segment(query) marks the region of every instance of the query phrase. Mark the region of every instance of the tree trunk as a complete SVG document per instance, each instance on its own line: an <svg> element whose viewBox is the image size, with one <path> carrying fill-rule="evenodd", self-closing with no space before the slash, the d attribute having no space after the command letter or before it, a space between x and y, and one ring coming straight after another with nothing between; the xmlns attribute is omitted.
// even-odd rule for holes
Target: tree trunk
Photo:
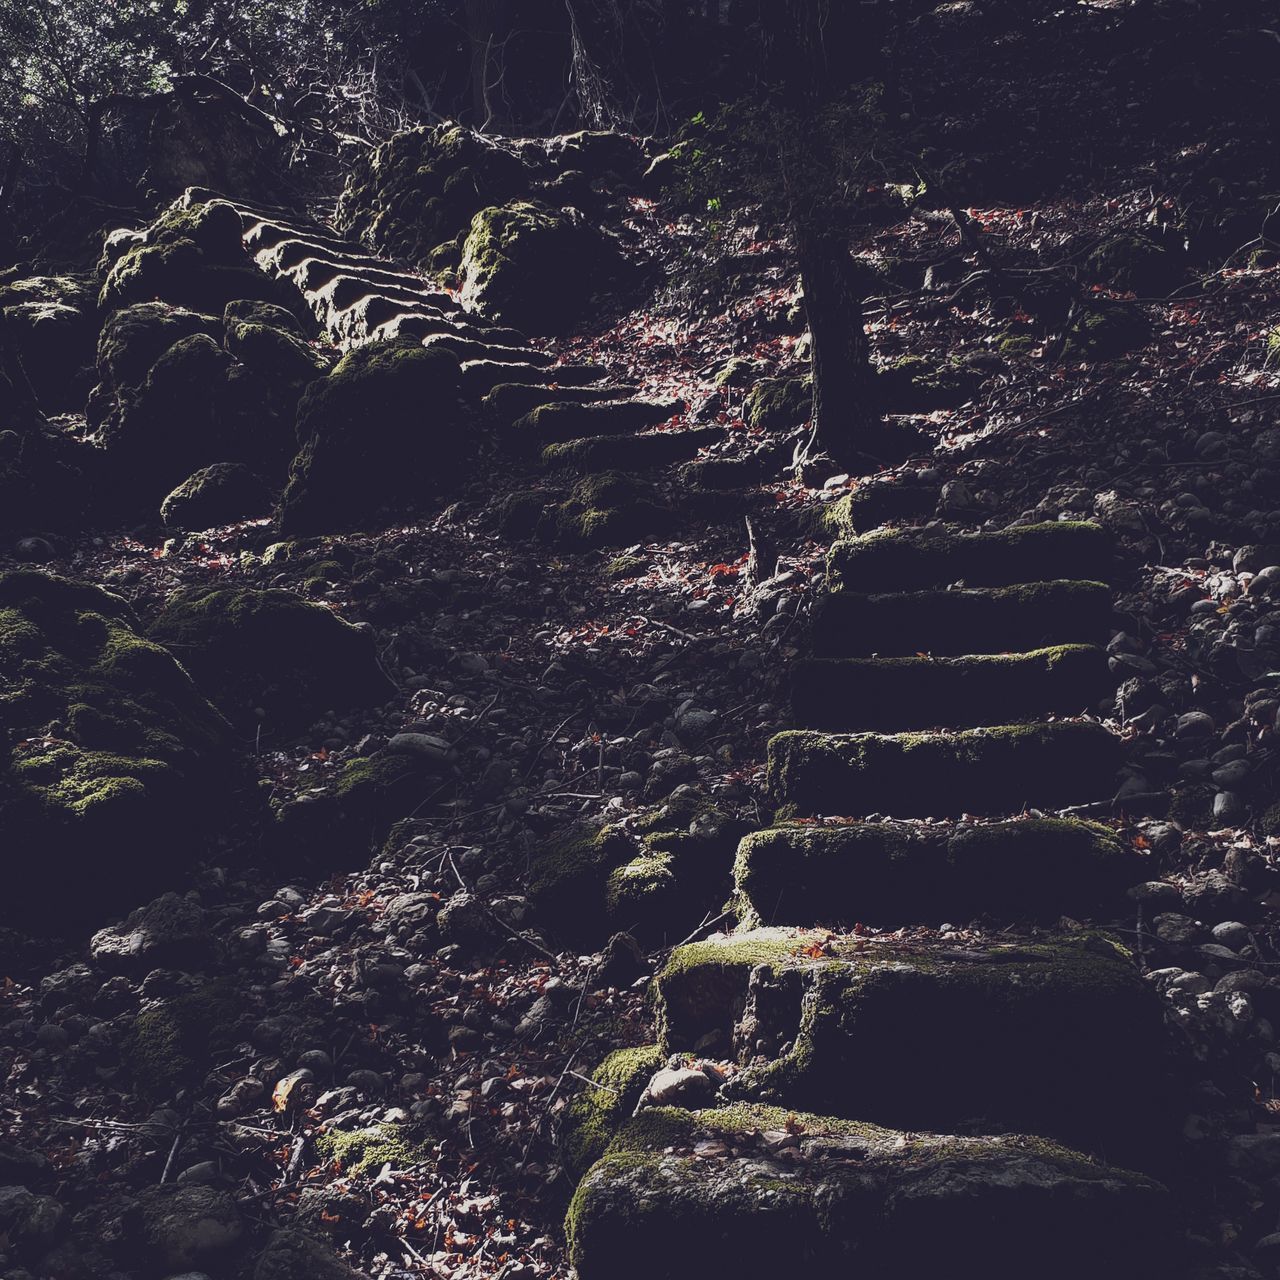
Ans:
<svg viewBox="0 0 1280 1280"><path fill-rule="evenodd" d="M500 42L504 0L465 0L465 16L470 58L470 71L473 124L476 129L484 131L490 124L501 123L500 115L493 92L498 86L494 84L493 65L496 47Z"/></svg>
<svg viewBox="0 0 1280 1280"><path fill-rule="evenodd" d="M811 362L813 405L809 437L797 454L798 464L824 453L842 465L853 462L860 455L875 454L880 443L880 419L875 402L869 344L862 321L862 275L839 236L799 229L795 231L805 307L812 347Z"/></svg>

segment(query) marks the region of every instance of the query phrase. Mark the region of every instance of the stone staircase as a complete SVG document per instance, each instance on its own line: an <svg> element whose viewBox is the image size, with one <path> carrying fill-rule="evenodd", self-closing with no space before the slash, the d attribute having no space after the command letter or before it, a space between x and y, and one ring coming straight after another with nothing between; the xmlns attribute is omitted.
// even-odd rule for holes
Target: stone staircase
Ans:
<svg viewBox="0 0 1280 1280"><path fill-rule="evenodd" d="M566 1224L579 1280L660 1280L708 1268L761 1280L813 1266L910 1276L1066 1277L1177 1274L1169 1193L1154 1178L1167 1169L1173 1126L1161 1009L1126 952L1108 936L1058 922L1062 916L1106 916L1142 868L1109 827L1052 812L1112 797L1121 744L1102 724L1082 718L1107 692L1110 550L1102 531L1089 524L1053 524L971 534L936 528L889 530L840 540L829 551L828 593L815 611L812 657L795 663L792 707L799 726L771 740L767 781L777 825L744 838L735 865L737 932L677 947L654 982L660 1044L607 1059L563 1126L581 1178ZM945 922L981 917L991 925L973 941Z"/></svg>
<svg viewBox="0 0 1280 1280"><path fill-rule="evenodd" d="M770 742L767 782L777 824L742 840L734 868L736 932L677 947L653 984L660 1043L611 1055L571 1106L560 1130L567 1168L579 1180L565 1227L579 1280L663 1280L711 1270L761 1280L812 1267L923 1278L945 1273L999 1280L1177 1274L1174 1207L1161 1181L1172 1126L1160 1009L1125 952L1105 935L1056 927L1060 917L1102 916L1143 870L1109 827L1053 813L1111 798L1121 744L1102 724L1076 717L1107 693L1110 545L1094 525L1057 523L980 534L912 527L839 539L829 552L828 589L813 614L812 653L792 669L794 727ZM539 459L551 483L568 471L583 477L560 511L615 490L635 509L663 515L647 475L688 462L724 437L719 427L668 427L680 406L644 399L596 365L560 363L512 328L484 323L422 277L284 212L240 207L246 243L262 270L298 285L326 337L344 349L405 336L459 358L464 393L509 445ZM636 538L637 521L590 512L603 541ZM980 917L994 925L975 939L940 926Z"/></svg>
<svg viewBox="0 0 1280 1280"><path fill-rule="evenodd" d="M634 385L613 381L601 365L559 362L515 329L489 323L462 308L456 298L411 269L370 254L318 223L285 211L238 204L247 248L264 273L289 281L301 291L326 339L345 350L372 342L408 338L451 353L460 361L462 392L514 453L539 460L552 485L565 475L634 478L626 491L643 495L637 509L662 514L666 508L648 475L694 459L704 449L726 438L719 427L664 427L682 411L678 401L643 399ZM635 520L596 521L593 544L631 538L639 532ZM574 500L572 492L553 493L545 501Z"/></svg>

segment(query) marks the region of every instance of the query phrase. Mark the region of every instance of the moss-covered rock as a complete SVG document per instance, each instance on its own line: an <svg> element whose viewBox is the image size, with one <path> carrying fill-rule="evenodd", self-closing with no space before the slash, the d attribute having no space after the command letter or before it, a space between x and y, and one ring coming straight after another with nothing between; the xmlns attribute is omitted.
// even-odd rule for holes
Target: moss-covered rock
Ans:
<svg viewBox="0 0 1280 1280"><path fill-rule="evenodd" d="M792 667L791 703L796 723L811 728L901 731L941 725L1001 725L1052 714L1069 715L1090 711L1113 683L1109 678L1106 653L1092 645L1060 645L1018 653L998 653L950 657L914 656L798 660Z"/></svg>
<svg viewBox="0 0 1280 1280"><path fill-rule="evenodd" d="M627 544L664 534L674 523L674 514L653 487L634 475L611 471L586 476L576 484L565 501L547 511L538 526L539 535L548 538L557 545L572 550L585 550L611 545Z"/></svg>
<svg viewBox="0 0 1280 1280"><path fill-rule="evenodd" d="M626 276L626 262L613 243L576 213L525 200L482 209L475 214L463 250L459 274L462 304L469 310L530 333L555 333L567 331L586 317L596 296L621 282Z"/></svg>
<svg viewBox="0 0 1280 1280"><path fill-rule="evenodd" d="M214 979L191 990L150 1001L127 1020L120 1048L122 1082L129 1089L151 1097L168 1096L205 1075L212 1065L211 1054L229 1047L234 1041L234 1031L241 1008L235 984L227 979Z"/></svg>
<svg viewBox="0 0 1280 1280"><path fill-rule="evenodd" d="M615 385L597 386L563 386L556 384L557 372L550 369L543 374L547 385L532 383L501 383L496 385L483 396L481 403L487 417L499 428L510 427L518 419L544 405L555 403L571 403L582 404L624 399L634 391L632 387Z"/></svg>
<svg viewBox="0 0 1280 1280"><path fill-rule="evenodd" d="M552 470L600 471L612 469L631 472L659 469L694 457L699 450L723 438L723 431L718 426L677 432L595 437L552 444L545 447L541 456L544 466Z"/></svg>
<svg viewBox="0 0 1280 1280"><path fill-rule="evenodd" d="M1064 521L1006 528L992 532L966 533L940 527L882 530L834 543L828 555L828 568L833 585L857 592L907 591L947 586L958 581L968 586L999 586L1056 579L1107 581L1112 573L1110 536L1096 523Z"/></svg>
<svg viewBox="0 0 1280 1280"><path fill-rule="evenodd" d="M812 382L810 377L768 378L757 382L747 396L743 409L743 417L748 426L769 431L783 431L802 424L808 419L812 411Z"/></svg>
<svg viewBox="0 0 1280 1280"><path fill-rule="evenodd" d="M159 301L220 316L228 302L239 299L254 299L278 304L300 316L306 315L300 294L291 285L256 270L241 241L241 219L235 208L225 201L195 197L176 201L145 231L143 239L130 247L111 264L99 293L98 306L105 313L137 303Z"/></svg>
<svg viewBox="0 0 1280 1280"><path fill-rule="evenodd" d="M565 400L543 403L512 423L512 435L517 442L537 446L608 435L622 435L641 431L668 421L679 409L678 403L667 401L648 401L631 399L581 403Z"/></svg>
<svg viewBox="0 0 1280 1280"><path fill-rule="evenodd" d="M485 207L527 192L534 172L527 157L511 145L456 125L402 131L361 157L352 166L337 209L336 222L340 231L361 239L372 248L420 265L427 265L435 248L468 232L473 216Z"/></svg>
<svg viewBox="0 0 1280 1280"><path fill-rule="evenodd" d="M1142 297L1163 297L1185 277L1185 266L1177 255L1145 236L1125 234L1108 238L1087 256L1082 267L1084 278L1091 283L1121 292L1132 292Z"/></svg>
<svg viewBox="0 0 1280 1280"><path fill-rule="evenodd" d="M572 945L595 945L602 941L607 926L603 921L605 888L610 874L636 856L638 848L620 827L608 825L597 829L583 828L549 842L536 854L529 881L528 892L541 920L551 932Z"/></svg>
<svg viewBox="0 0 1280 1280"><path fill-rule="evenodd" d="M287 733L303 728L324 711L373 704L389 696L394 687L378 666L372 635L345 622L325 606L309 603L288 591L245 588L205 588L182 592L170 600L152 625L150 636L177 653L200 685L232 721L246 731L260 725L271 733Z"/></svg>
<svg viewBox="0 0 1280 1280"><path fill-rule="evenodd" d="M34 572L14 572L0 577L0 719L6 733L4 766L0 774L0 817L6 833L8 901L28 922L52 912L58 925L127 900L140 886L179 879L187 861L199 857L211 812L227 817L231 771L229 728L166 649L138 634L129 605L104 591Z"/></svg>
<svg viewBox="0 0 1280 1280"><path fill-rule="evenodd" d="M952 362L938 364L920 356L906 356L893 361L878 371L875 381L876 393L885 412L893 413L926 413L941 409L955 408L972 398L980 387L984 375L978 370Z"/></svg>
<svg viewBox="0 0 1280 1280"><path fill-rule="evenodd" d="M658 1045L647 1045L613 1051L591 1074L589 1085L573 1097L560 1119L557 1134L561 1161L572 1178L577 1179L603 1154L622 1126L630 1118L649 1079L663 1065L663 1057Z"/></svg>
<svg viewBox="0 0 1280 1280"><path fill-rule="evenodd" d="M271 490L251 469L240 463L215 463L194 473L169 493L161 504L160 513L165 524L173 529L202 530L228 524L246 518L268 514L272 503Z"/></svg>
<svg viewBox="0 0 1280 1280"><path fill-rule="evenodd" d="M623 1126L608 1153L580 1182L565 1224L571 1262L582 1280L674 1280L692 1274L730 1274L743 1280L770 1280L799 1271L816 1274L892 1274L913 1278L946 1274L961 1259L981 1259L981 1273L992 1280L1021 1280L1030 1273L1048 1280L1073 1280L1083 1272L1114 1280L1169 1262L1173 1236L1170 1196L1160 1184L1040 1139L1017 1135L992 1138L947 1137L900 1132L772 1107L742 1105L690 1113L664 1109L643 1112ZM779 1144L795 1148L798 1158L785 1163L772 1154Z"/></svg>
<svg viewBox="0 0 1280 1280"><path fill-rule="evenodd" d="M300 450L294 460L279 516L281 530L290 534L315 532L372 521L387 513L405 514L456 484L474 447L459 397L458 363L443 351L427 351L410 339L370 344L348 353L325 378L311 384L299 402L297 427Z"/></svg>
<svg viewBox="0 0 1280 1280"><path fill-rule="evenodd" d="M777 735L769 742L768 787L777 805L795 805L799 814L925 816L957 816L964 813L996 815L1032 806L1052 809L1111 797L1122 755L1119 739L1096 721L1059 721L945 732L834 734L792 730Z"/></svg>
<svg viewBox="0 0 1280 1280"><path fill-rule="evenodd" d="M91 276L60 275L23 278L0 287L0 311L5 315L4 333L30 383L41 410L47 415L81 411L93 382L92 370L97 336L97 322Z"/></svg>
<svg viewBox="0 0 1280 1280"><path fill-rule="evenodd" d="M864 594L844 589L826 593L817 601L810 633L815 654L826 657L923 654L948 655L1016 652L1049 644L1090 644L1105 641L1111 614L1111 593L1102 583L1058 580L1002 587Z"/></svg>
<svg viewBox="0 0 1280 1280"><path fill-rule="evenodd" d="M1121 357L1150 341L1152 330L1148 317L1136 303L1127 303L1096 297L1078 316L1063 345L1061 357L1065 360L1107 361Z"/></svg>
<svg viewBox="0 0 1280 1280"><path fill-rule="evenodd" d="M294 421L297 402L305 387L323 374L326 362L289 329L265 324L269 309L256 320L234 319L225 326L216 319L158 304L141 304L115 313L105 324L99 346L100 383L92 398L90 419L113 476L112 501L126 514L157 509L168 491L199 469L231 458L251 466L262 475L283 481L285 469L296 448Z"/></svg>
<svg viewBox="0 0 1280 1280"><path fill-rule="evenodd" d="M940 489L937 483L921 483L891 473L878 483L864 483L836 501L821 508L818 518L819 533L847 538L876 528L885 523L920 520L932 515L937 504Z"/></svg>
<svg viewBox="0 0 1280 1280"><path fill-rule="evenodd" d="M656 979L664 1052L687 1050L711 1035L734 1044L744 1063L757 1059L725 1087L732 1096L856 1119L934 1131L1021 1129L1150 1164L1160 1151L1159 1127L1169 1120L1161 1008L1126 952L1106 939L1089 934L1042 943L1018 943L954 948L871 943L855 936L771 928L680 947ZM941 1072L931 1046L965 1044Z"/></svg>
<svg viewBox="0 0 1280 1280"><path fill-rule="evenodd" d="M994 823L854 823L828 827L788 823L748 835L740 843L734 865L735 901L739 920L751 927L785 921L805 925L896 927L912 921L940 922L978 918L1056 920L1064 914L1083 919L1118 899L1119 891L1147 876L1146 862L1103 825L1069 819L1021 819Z"/></svg>

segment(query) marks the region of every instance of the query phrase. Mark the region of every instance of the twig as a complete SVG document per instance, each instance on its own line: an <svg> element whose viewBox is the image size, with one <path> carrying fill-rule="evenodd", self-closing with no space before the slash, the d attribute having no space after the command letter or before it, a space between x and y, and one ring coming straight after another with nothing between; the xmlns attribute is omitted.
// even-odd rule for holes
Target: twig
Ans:
<svg viewBox="0 0 1280 1280"><path fill-rule="evenodd" d="M167 1181L175 1158L186 1129L186 1120L184 1120L176 1132L159 1181L162 1185Z"/></svg>

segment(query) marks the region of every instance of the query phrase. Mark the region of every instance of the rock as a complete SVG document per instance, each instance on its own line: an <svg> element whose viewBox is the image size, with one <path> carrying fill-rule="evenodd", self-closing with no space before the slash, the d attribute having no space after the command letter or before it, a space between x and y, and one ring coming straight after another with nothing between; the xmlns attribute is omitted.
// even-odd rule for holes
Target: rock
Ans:
<svg viewBox="0 0 1280 1280"><path fill-rule="evenodd" d="M1126 893L1131 899L1157 911L1173 911L1182 905L1181 894L1175 885L1165 881L1149 881L1130 887Z"/></svg>
<svg viewBox="0 0 1280 1280"><path fill-rule="evenodd" d="M108 972L140 976L155 968L200 969L213 957L214 945L204 912L194 899L169 892L132 913L123 925L100 930L91 940L90 951L94 963Z"/></svg>
<svg viewBox="0 0 1280 1280"><path fill-rule="evenodd" d="M463 306L490 319L535 334L564 332L584 319L596 294L621 282L628 266L615 245L574 210L557 209L530 200L482 209L474 215L463 249L459 276Z"/></svg>
<svg viewBox="0 0 1280 1280"><path fill-rule="evenodd" d="M331 1248L310 1236L295 1230L276 1230L268 1240L253 1270L253 1280L361 1280L361 1275L335 1254Z"/></svg>
<svg viewBox="0 0 1280 1280"><path fill-rule="evenodd" d="M599 985L622 987L628 986L648 970L647 960L639 944L631 934L624 932L612 934L605 947L595 977Z"/></svg>
<svg viewBox="0 0 1280 1280"><path fill-rule="evenodd" d="M446 942L469 948L486 948L492 945L498 935L494 923L477 897L468 891L460 890L453 895L437 914L437 926L441 936Z"/></svg>
<svg viewBox="0 0 1280 1280"><path fill-rule="evenodd" d="M1251 938L1251 932L1248 926L1238 921L1226 921L1213 926L1211 932L1215 941L1229 948L1233 951L1239 951L1241 947L1249 945Z"/></svg>
<svg viewBox="0 0 1280 1280"><path fill-rule="evenodd" d="M402 732L392 736L387 744L386 750L392 753L411 754L441 764L451 761L457 755L452 746L447 740L431 734L415 732Z"/></svg>
<svg viewBox="0 0 1280 1280"><path fill-rule="evenodd" d="M1178 913L1166 912L1155 916L1152 922L1153 931L1160 941L1170 946L1182 946L1191 944L1202 934L1202 928L1195 919Z"/></svg>
<svg viewBox="0 0 1280 1280"><path fill-rule="evenodd" d="M26 1252L42 1245L46 1246L58 1231L65 1214L63 1207L53 1197L34 1194L24 1186L0 1186L0 1237Z"/></svg>
<svg viewBox="0 0 1280 1280"><path fill-rule="evenodd" d="M1244 820L1248 813L1248 806L1240 794L1233 791L1219 791L1214 796L1212 813L1215 821L1225 825Z"/></svg>
<svg viewBox="0 0 1280 1280"><path fill-rule="evenodd" d="M638 1108L649 1106L658 1107L672 1106L690 1110L696 1110L711 1104L717 1087L709 1075L698 1069L686 1068L663 1068L651 1078L641 1097Z"/></svg>
<svg viewBox="0 0 1280 1280"><path fill-rule="evenodd" d="M16 353L41 411L48 415L82 411L93 380L92 373L97 336L94 277L64 274L23 278L0 286L0 317L6 341Z"/></svg>
<svg viewBox="0 0 1280 1280"><path fill-rule="evenodd" d="M151 626L150 637L181 653L184 665L232 722L248 731L260 724L276 734L303 729L325 710L374 705L388 697L394 688L379 667L371 634L341 620L325 606L309 603L286 590L218 587L188 590L173 596Z"/></svg>
<svg viewBox="0 0 1280 1280"><path fill-rule="evenodd" d="M152 1266L173 1269L190 1269L219 1260L241 1240L244 1226L234 1200L224 1191L201 1185L175 1186L167 1185L147 1189L140 1194L130 1213L131 1236L140 1252Z"/></svg>
<svg viewBox="0 0 1280 1280"><path fill-rule="evenodd" d="M0 764L0 823L6 835L8 899L29 927L49 915L63 927L86 912L98 914L129 902L144 886L156 891L199 856L213 816L226 821L233 767L229 729L167 650L138 634L131 609L123 600L104 591L29 570L0 575L0 673L6 728L25 743ZM52 722L60 726L56 736L46 733Z"/></svg>
<svg viewBox="0 0 1280 1280"><path fill-rule="evenodd" d="M459 479L474 448L459 403L459 365L453 357L440 350L426 350L412 339L369 343L346 354L326 377L310 384L298 405L297 434L301 447L291 467L279 517L281 532L291 534L319 532L374 520L384 513L403 514L418 509L423 501L447 491Z"/></svg>
<svg viewBox="0 0 1280 1280"><path fill-rule="evenodd" d="M1199 711L1192 711L1181 714L1177 719L1175 729L1176 736L1180 738L1192 739L1208 737L1215 732L1215 724L1213 718L1207 713Z"/></svg>
<svg viewBox="0 0 1280 1280"><path fill-rule="evenodd" d="M1250 596L1272 596L1280 593L1280 566L1272 564L1261 569L1254 575L1247 588Z"/></svg>
<svg viewBox="0 0 1280 1280"><path fill-rule="evenodd" d="M248 517L264 515L269 511L272 499L269 488L250 468L240 463L214 463L195 472L169 493L160 505L161 518L169 528L202 530L232 523Z"/></svg>

